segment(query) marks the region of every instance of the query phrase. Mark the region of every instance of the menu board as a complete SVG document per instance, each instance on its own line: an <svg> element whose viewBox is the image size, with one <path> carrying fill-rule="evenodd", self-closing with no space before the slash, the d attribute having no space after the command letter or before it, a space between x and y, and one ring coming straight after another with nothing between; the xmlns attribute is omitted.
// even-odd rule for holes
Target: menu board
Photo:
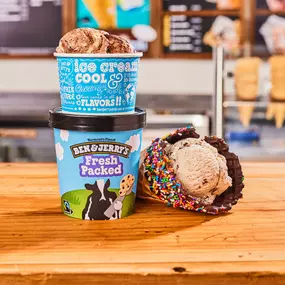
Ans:
<svg viewBox="0 0 285 285"><path fill-rule="evenodd" d="M268 5L267 4L267 0L256 0L256 8L261 9L269 9Z"/></svg>
<svg viewBox="0 0 285 285"><path fill-rule="evenodd" d="M232 10L239 9L241 5L241 0L163 0L163 4L164 10L169 11L177 11L181 12L188 11L212 10Z"/></svg>
<svg viewBox="0 0 285 285"><path fill-rule="evenodd" d="M285 17L274 15L270 15L268 16L256 16L255 42L255 53L264 55L275 54L285 54Z"/></svg>
<svg viewBox="0 0 285 285"><path fill-rule="evenodd" d="M256 0L256 8L259 9L267 9L271 11L285 11L285 1L283 0Z"/></svg>
<svg viewBox="0 0 285 285"><path fill-rule="evenodd" d="M217 35L220 40L235 31L231 31L234 27L234 21L237 20L237 17L214 16L204 17L180 15L171 15L173 16L166 15L164 18L163 34L164 52L169 53L192 53L196 54L205 53L210 53L212 50L211 44L215 45L216 37Z"/></svg>
<svg viewBox="0 0 285 285"><path fill-rule="evenodd" d="M61 0L0 0L0 54L26 54L30 55L39 54L52 54L55 50L56 47L61 36L61 11L62 7Z"/></svg>
<svg viewBox="0 0 285 285"><path fill-rule="evenodd" d="M269 54L269 52L266 46L265 39L260 32L261 27L263 26L266 21L268 17L269 16L257 16L256 19L255 39L255 43L254 48L256 53L261 54Z"/></svg>
<svg viewBox="0 0 285 285"><path fill-rule="evenodd" d="M164 10L171 11L178 11L182 12L183 11L187 11L191 10L193 11L197 10L198 11L204 9L211 10L215 10L216 8L216 3L212 1L198 0L164 0L163 3Z"/></svg>

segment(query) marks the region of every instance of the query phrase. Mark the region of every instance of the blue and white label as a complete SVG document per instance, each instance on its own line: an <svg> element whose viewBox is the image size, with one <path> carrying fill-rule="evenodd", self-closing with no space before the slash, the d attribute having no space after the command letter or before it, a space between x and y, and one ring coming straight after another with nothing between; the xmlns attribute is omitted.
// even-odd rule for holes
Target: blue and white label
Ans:
<svg viewBox="0 0 285 285"><path fill-rule="evenodd" d="M70 217L88 220L106 220L123 218L129 215L133 212L136 194L142 136L142 129L118 132L83 132L54 129L55 143L61 199L63 212Z"/></svg>
<svg viewBox="0 0 285 285"><path fill-rule="evenodd" d="M136 98L136 90L138 77L139 57L121 58L87 58L65 57L58 57L58 68L60 87L62 110L66 112L88 114L112 114L133 112L135 108Z"/></svg>

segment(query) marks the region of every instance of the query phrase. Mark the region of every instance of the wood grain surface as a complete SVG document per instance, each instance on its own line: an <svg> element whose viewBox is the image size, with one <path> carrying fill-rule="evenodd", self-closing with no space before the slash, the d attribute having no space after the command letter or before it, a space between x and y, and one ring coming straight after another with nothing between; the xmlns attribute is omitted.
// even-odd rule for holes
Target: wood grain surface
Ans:
<svg viewBox="0 0 285 285"><path fill-rule="evenodd" d="M228 214L220 216L210 216L168 208L164 204L142 201L138 201L136 213L125 219L114 221L84 221L72 219L61 214L57 180L56 164L0 164L0 285L15 285L38 284L42 285L93 284L119 284L123 281L127 284L232 284L285 284L285 163L246 163L244 167L246 187L244 191L244 199Z"/></svg>

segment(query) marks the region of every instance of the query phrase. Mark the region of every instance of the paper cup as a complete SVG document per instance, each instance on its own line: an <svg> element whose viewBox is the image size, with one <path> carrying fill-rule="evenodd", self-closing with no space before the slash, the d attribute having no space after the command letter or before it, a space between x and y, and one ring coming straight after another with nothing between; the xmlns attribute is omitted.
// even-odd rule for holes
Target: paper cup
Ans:
<svg viewBox="0 0 285 285"><path fill-rule="evenodd" d="M142 136L142 130L145 125L146 117L145 111L137 108L133 114L128 115L106 116L96 116L76 115L64 113L58 108L50 111L50 119L49 124L54 130L55 147L56 151L61 200L62 210L64 214L70 217L86 220L112 220L127 217L133 212L135 203Z"/></svg>
<svg viewBox="0 0 285 285"><path fill-rule="evenodd" d="M55 53L58 64L58 71L62 111L64 112L80 114L107 115L111 115L133 113L135 109L136 99L136 90L138 78L139 60L143 53L119 54L63 54Z"/></svg>

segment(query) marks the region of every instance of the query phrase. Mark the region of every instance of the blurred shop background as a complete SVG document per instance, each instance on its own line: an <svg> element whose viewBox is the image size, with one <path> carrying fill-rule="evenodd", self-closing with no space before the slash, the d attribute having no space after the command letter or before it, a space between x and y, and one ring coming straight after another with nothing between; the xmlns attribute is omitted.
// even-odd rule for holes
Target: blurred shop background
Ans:
<svg viewBox="0 0 285 285"><path fill-rule="evenodd" d="M52 55L62 35L73 28L80 27L89 27L100 28L130 39L138 51L143 51L145 55L141 62L139 78L137 105L148 110L148 125L144 133L144 148L153 139L179 127L193 125L201 136L210 135L213 131L214 105L217 64L213 55L216 46L222 46L225 52L223 73L220 83L224 84L223 101L215 102L223 106L223 116L221 121L224 135L233 150L245 161L285 160L285 128L283 124L285 116L285 0L0 0L0 161L55 161L52 129L48 128L47 122L49 109L60 105L58 94L59 90L56 61Z"/></svg>

